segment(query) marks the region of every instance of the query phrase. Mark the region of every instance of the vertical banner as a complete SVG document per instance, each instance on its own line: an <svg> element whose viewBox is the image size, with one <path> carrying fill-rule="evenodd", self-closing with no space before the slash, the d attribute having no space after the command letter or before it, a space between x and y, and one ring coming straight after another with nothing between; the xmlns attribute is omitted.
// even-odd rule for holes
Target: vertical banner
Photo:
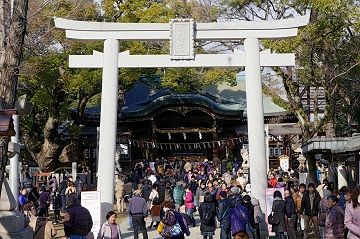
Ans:
<svg viewBox="0 0 360 239"><path fill-rule="evenodd" d="M268 224L267 217L268 219L268 215L270 215L272 211L272 207L273 201L274 200L273 195L275 191L280 191L284 199L284 188L266 188L265 191L266 212L265 219L267 224L269 235L270 236L275 236L275 234L276 233L272 232L272 225Z"/></svg>
<svg viewBox="0 0 360 239"><path fill-rule="evenodd" d="M81 192L81 205L89 210L90 213L92 217L93 225L91 231L93 234L95 238L96 238L101 226L101 209L100 192L96 191L84 191L86 192Z"/></svg>

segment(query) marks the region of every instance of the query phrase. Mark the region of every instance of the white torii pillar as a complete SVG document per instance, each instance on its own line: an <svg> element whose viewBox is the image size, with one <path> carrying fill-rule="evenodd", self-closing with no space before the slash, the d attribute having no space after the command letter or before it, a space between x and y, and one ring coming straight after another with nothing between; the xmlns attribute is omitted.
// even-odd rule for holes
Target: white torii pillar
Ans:
<svg viewBox="0 0 360 239"><path fill-rule="evenodd" d="M244 40L244 45L246 57L245 75L246 81L246 91L247 113L248 134L250 162L250 170L251 192L252 196L258 199L261 205L266 205L265 200L265 188L267 188L267 164L266 159L265 136L263 105L261 72L260 65L259 39L255 38L248 38Z"/></svg>
<svg viewBox="0 0 360 239"><path fill-rule="evenodd" d="M265 146L265 135L262 96L262 88L260 67L285 66L295 66L295 54L277 54L267 51L259 52L259 39L279 39L297 36L298 27L307 25L309 21L309 14L297 18L268 21L228 23L199 23L195 25L192 19L176 19L171 21L170 25L166 23L120 23L98 22L86 22L55 18L55 26L66 30L66 36L69 38L87 40L105 40L104 53L96 52L91 55L73 55L69 57L69 67L74 68L103 68L99 153L98 180L98 189L101 193L102 211L102 220L107 210L112 209L114 191L114 165L116 145L117 103L117 92L118 88L117 77L117 68L206 67L236 67L245 66L247 90L247 107L250 167L251 173L250 177L252 188L252 195L259 199L262 210L265 210L265 189L267 185ZM154 40L159 41L170 40L170 55L130 55L129 51L119 53L118 40ZM235 51L231 54L194 54L194 40L240 40L245 39L245 52Z"/></svg>
<svg viewBox="0 0 360 239"><path fill-rule="evenodd" d="M103 65L102 84L102 92L100 124L99 157L98 165L98 176L97 187L99 192L101 190L101 214L103 218L108 212L113 210L114 196L114 176L115 166L114 162L116 150L117 121L118 105L118 61L119 43L117 39L107 39L104 43Z"/></svg>

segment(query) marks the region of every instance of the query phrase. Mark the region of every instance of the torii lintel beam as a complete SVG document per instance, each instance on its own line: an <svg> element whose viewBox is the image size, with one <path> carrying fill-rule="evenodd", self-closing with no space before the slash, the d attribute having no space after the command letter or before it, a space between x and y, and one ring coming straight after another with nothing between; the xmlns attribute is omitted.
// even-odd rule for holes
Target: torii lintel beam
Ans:
<svg viewBox="0 0 360 239"><path fill-rule="evenodd" d="M311 14L307 13L306 15L293 18L268 21L246 21L230 22L208 23L194 23L194 30L196 31L195 40L238 40L248 38L271 39L286 38L296 36L298 31L298 27L307 25ZM169 40L170 36L170 23L125 23L103 22L91 22L71 20L59 18L54 18L56 28L65 29L67 38L89 40L111 39L126 40Z"/></svg>
<svg viewBox="0 0 360 239"><path fill-rule="evenodd" d="M234 54L197 54L194 60L189 61L177 60L171 60L170 55L130 55L128 50L119 54L118 63L118 68L163 68L186 67L238 67L246 65L246 60L245 53L236 51ZM69 68L103 68L103 53L99 52L94 52L94 55L69 55ZM291 53L285 54L268 53L267 51L260 53L260 65L264 67L281 66L295 66L295 55Z"/></svg>

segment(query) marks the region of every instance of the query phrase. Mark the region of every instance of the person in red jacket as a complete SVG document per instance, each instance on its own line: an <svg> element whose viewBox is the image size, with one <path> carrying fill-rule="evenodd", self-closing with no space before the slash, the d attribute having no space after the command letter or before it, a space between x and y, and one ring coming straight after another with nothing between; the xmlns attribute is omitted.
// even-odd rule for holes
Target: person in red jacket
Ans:
<svg viewBox="0 0 360 239"><path fill-rule="evenodd" d="M276 187L278 181L277 180L274 174L272 172L270 175L270 178L268 182L269 187L274 188Z"/></svg>
<svg viewBox="0 0 360 239"><path fill-rule="evenodd" d="M185 203L186 213L190 218L193 227L197 226L196 225L195 220L193 214L195 210L194 200L194 196L190 185L188 185L185 190L185 194L184 199Z"/></svg>

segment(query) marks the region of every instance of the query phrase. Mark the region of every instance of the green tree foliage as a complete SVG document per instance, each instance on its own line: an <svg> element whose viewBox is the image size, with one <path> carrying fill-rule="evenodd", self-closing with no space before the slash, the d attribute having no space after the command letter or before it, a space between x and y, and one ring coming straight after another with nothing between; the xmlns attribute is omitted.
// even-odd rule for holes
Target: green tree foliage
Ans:
<svg viewBox="0 0 360 239"><path fill-rule="evenodd" d="M343 132L338 126L340 122L347 122L341 126L349 126L356 111L359 107L359 56L359 51L355 50L359 44L359 8L355 0L313 0L305 1L301 0L289 1L280 0L276 1L261 1L223 0L224 16L230 19L254 20L259 19L264 20L286 18L305 14L305 9L311 9L311 20L309 25L300 30L297 37L278 41L262 41L262 46L279 53L295 52L297 59L297 67L279 68L274 69L276 74L282 81L286 98L280 96L278 90L270 85L265 85L265 92L273 97L277 103L297 116L303 132L303 141L307 140L320 132ZM314 110L315 120L310 120L308 113L301 101L304 86L306 88L313 87L315 94L314 98L315 104ZM325 90L326 108L324 115L320 115L316 92L320 92L321 88Z"/></svg>
<svg viewBox="0 0 360 239"><path fill-rule="evenodd" d="M302 141L305 142L320 133L330 136L342 135L350 126L355 118L358 117L360 93L359 71L360 57L358 47L360 43L359 32L360 13L358 2L351 0L301 0L287 1L283 0L271 1L267 0L261 1L223 0L224 14L227 18L247 20L260 19L264 20L285 18L304 14L306 9L311 9L311 17L309 25L300 30L297 37L278 41L262 41L262 46L279 53L286 52L295 52L297 59L297 68L290 67L274 68L275 76L282 81L283 91L279 92L275 85L264 85L264 92L271 96L280 105L297 116L302 132ZM302 102L302 97L313 88L312 100L314 105L313 112L314 119L310 119L308 110ZM314 180L316 167L315 160L309 160L310 177ZM324 90L325 100L325 112L320 112L321 104L319 100L322 90Z"/></svg>
<svg viewBox="0 0 360 239"><path fill-rule="evenodd" d="M19 87L20 94L27 93L34 107L30 115L22 117L21 122L22 132L22 141L27 147L30 157L38 163L42 171L52 170L58 165L59 160L65 162L76 160L75 145L74 139L79 131L78 124L83 114L86 104L101 91L101 72L97 70L69 70L68 65L68 54L91 54L92 50L101 50L102 44L95 42L88 44L81 42L72 42L66 39L64 32L55 30L51 20L54 15L63 17L87 20L101 20L101 16L96 4L90 1L29 1L29 33L25 40L25 52L21 72ZM73 123L63 124L70 119L70 111L75 108L79 109ZM70 140L65 141L59 133L61 129L70 132Z"/></svg>
<svg viewBox="0 0 360 239"><path fill-rule="evenodd" d="M217 20L218 8L210 2L168 0L164 1L132 0L104 0L100 3L84 0L70 0L40 1L30 0L29 17L29 33L26 39L25 58L21 71L21 81L20 86L21 92L29 95L34 106L32 113L22 118L21 125L23 133L22 140L26 145L30 156L38 163L42 171L50 171L57 167L59 163L72 161L76 161L76 137L79 132L79 126L86 106L99 104L101 89L101 70L73 69L68 69L68 55L75 54L81 55L92 54L93 50L102 51L103 42L85 42L66 39L63 31L55 29L52 23L52 16L88 21L103 21L139 23L144 22L161 22L168 23L170 18L182 17L193 18L199 22ZM124 94L134 81L144 76L151 78L162 77L161 83L165 86L173 87L175 91L183 93L198 91L206 85L225 80L233 82L235 78L235 70L217 69L119 69L119 101L121 106ZM129 50L131 54L169 54L169 42L159 42L122 41L120 45L121 51ZM209 43L205 42L197 45L196 52L205 52L203 46ZM59 132L65 130L71 134L65 141ZM70 115L72 109L76 109L77 114Z"/></svg>

